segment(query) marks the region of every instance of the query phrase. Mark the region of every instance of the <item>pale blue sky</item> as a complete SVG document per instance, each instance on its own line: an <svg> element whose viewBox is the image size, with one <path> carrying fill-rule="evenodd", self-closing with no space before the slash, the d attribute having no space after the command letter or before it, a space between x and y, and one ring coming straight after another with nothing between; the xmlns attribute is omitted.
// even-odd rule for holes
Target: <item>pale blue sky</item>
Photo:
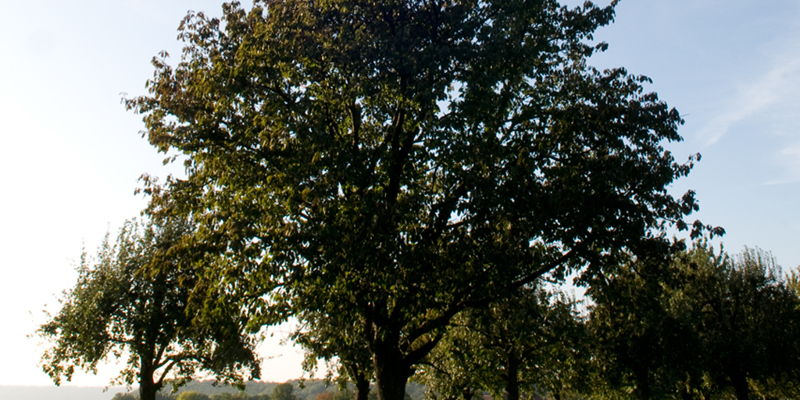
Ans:
<svg viewBox="0 0 800 400"><path fill-rule="evenodd" d="M203 0L122 0L108 1L0 0L4 23L0 25L0 130L0 166L4 172L0 208L0 265L4 278L0 283L0 385L50 383L37 366L38 352L36 341L25 338L42 319L40 311L46 302L53 309L55 293L72 286L75 276L70 262L79 256L83 243L91 252L109 227L113 233L124 219L135 216L145 203L132 195L140 173L166 174L161 158L137 133L142 127L140 119L120 106L120 93L143 94L145 80L153 74L149 60L160 50L168 50L177 60L180 46L175 40L178 23L189 9L220 15L220 2ZM800 264L800 130L800 3L795 0L678 0L662 1L624 0L618 5L616 23L597 32L596 39L610 43L609 50L592 61L599 67L625 66L631 73L649 75L655 82L649 88L685 115L684 143L670 146L679 160L699 151L704 157L689 177L675 185L676 194L692 187L699 195L702 221L725 227L728 233L722 240L729 252L739 252L745 244L771 250L785 268ZM291 348L274 348L279 355L264 378L279 381L300 376L299 358ZM79 377L78 384L106 384L108 373L99 378Z"/></svg>
<svg viewBox="0 0 800 400"><path fill-rule="evenodd" d="M618 6L617 23L598 32L598 38L610 43L610 51L596 58L595 63L604 67L622 65L632 72L647 75L654 79L653 90L685 116L686 123L680 130L686 141L672 148L678 159L699 151L704 157L689 177L676 184L676 190L697 189L701 207L697 216L705 222L723 226L728 232L722 240L729 252L738 252L746 245L771 250L784 267L797 267L800 262L800 147L800 99L797 95L800 82L800 2L777 0L760 1L672 0L668 2L624 1Z"/></svg>

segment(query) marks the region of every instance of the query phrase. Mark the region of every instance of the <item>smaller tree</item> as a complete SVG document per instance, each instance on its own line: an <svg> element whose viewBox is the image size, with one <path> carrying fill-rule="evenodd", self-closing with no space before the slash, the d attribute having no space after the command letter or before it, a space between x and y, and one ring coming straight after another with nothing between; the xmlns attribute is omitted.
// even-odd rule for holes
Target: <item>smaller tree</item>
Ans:
<svg viewBox="0 0 800 400"><path fill-rule="evenodd" d="M418 369L413 380L426 386L426 398L437 400L476 400L483 393L483 388L480 378L482 363L478 361L475 352L481 349L480 338L468 328L466 313L462 313L453 320L453 325L437 346L428 356L426 361Z"/></svg>
<svg viewBox="0 0 800 400"><path fill-rule="evenodd" d="M290 382L286 382L276 386L273 391L272 395L269 397L273 400L298 400L297 396L294 392L294 386Z"/></svg>
<svg viewBox="0 0 800 400"><path fill-rule="evenodd" d="M649 260L639 259L620 265L605 276L599 276L589 293L595 304L592 309L588 325L593 344L594 390L610 390L612 398L630 397L642 400L654 398L669 398L677 393L679 387L698 378L696 365L693 361L699 350L686 318L680 318L670 312L670 292L668 282L671 265L663 260Z"/></svg>
<svg viewBox="0 0 800 400"><path fill-rule="evenodd" d="M178 395L178 399L176 400L211 400L211 399L207 394L193 391L189 390Z"/></svg>
<svg viewBox="0 0 800 400"><path fill-rule="evenodd" d="M779 266L771 253L758 249L747 248L742 252L731 257L724 255L709 258L710 251L703 246L697 246L678 261L686 283L675 294L676 301L688 314L701 349L700 364L709 380L718 389L731 391L738 400L747 400L757 391L765 398L795 397L797 393L787 393L800 376L800 312L800 300L791 286L783 277Z"/></svg>
<svg viewBox="0 0 800 400"><path fill-rule="evenodd" d="M357 399L357 395L351 390L347 387L340 387L338 391L336 391L334 395L333 400L355 400Z"/></svg>
<svg viewBox="0 0 800 400"><path fill-rule="evenodd" d="M561 293L552 293L538 286L520 288L517 292L484 308L464 311L456 319L455 324L428 358L429 363L422 367L422 373L417 380L428 385L430 397L470 400L480 396L484 390L509 400L524 398L524 394L538 392L558 399L575 388L580 366L586 363L587 352L583 349L583 323L574 309L574 302Z"/></svg>
<svg viewBox="0 0 800 400"><path fill-rule="evenodd" d="M208 395L194 391L185 391L180 394L177 398L177 400L211 400L211 399Z"/></svg>
<svg viewBox="0 0 800 400"><path fill-rule="evenodd" d="M175 245L193 230L189 221L182 219L156 219L143 224L134 220L124 223L113 247L109 242L108 235L98 251L96 260L83 252L78 270L77 286L63 294L60 311L36 331L53 344L42 356L43 369L58 386L63 378L69 381L77 368L96 374L98 363L111 357L126 359L126 367L114 382L130 385L138 382L141 400L155 400L158 391L169 381L176 388L191 379L197 369L209 369L225 381L242 382L245 373L258 377L259 367L252 339L241 334L241 325L231 318L220 317L215 324L197 328L187 311L195 278L191 265L182 261Z"/></svg>
<svg viewBox="0 0 800 400"><path fill-rule="evenodd" d="M596 285L590 294L596 302L590 321L594 342L594 362L602 383L618 392L616 398L627 392L642 400L654 398L709 399L720 395L747 400L757 393L762 398L794 398L800 367L800 340L800 301L791 283L782 278L779 267L770 253L750 248L732 258L721 250L717 253L703 241L690 249L675 255L673 259L662 262L639 260L623 265Z"/></svg>
<svg viewBox="0 0 800 400"><path fill-rule="evenodd" d="M268 400L269 396L265 394L249 395L243 391L234 394L227 392L218 393L211 396L211 400Z"/></svg>
<svg viewBox="0 0 800 400"><path fill-rule="evenodd" d="M130 393L117 393L113 396L112 400L136 400L136 399L134 395Z"/></svg>
<svg viewBox="0 0 800 400"><path fill-rule="evenodd" d="M341 389L346 389L349 382L353 383L355 390L353 400L368 400L370 391L370 383L374 378L373 360L367 344L362 335L363 326L348 324L352 319L352 310L348 310L348 303L331 301L328 307L330 311L324 314L306 310L298 313L300 319L304 322L293 335L293 339L305 349L304 369L309 372L315 370L319 358L325 362L328 370L327 380L336 382Z"/></svg>

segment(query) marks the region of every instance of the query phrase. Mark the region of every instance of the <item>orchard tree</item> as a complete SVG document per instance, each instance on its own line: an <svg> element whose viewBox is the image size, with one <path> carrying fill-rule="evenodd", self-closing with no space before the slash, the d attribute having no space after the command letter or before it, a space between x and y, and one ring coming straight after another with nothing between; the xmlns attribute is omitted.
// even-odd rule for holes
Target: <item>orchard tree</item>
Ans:
<svg viewBox="0 0 800 400"><path fill-rule="evenodd" d="M39 335L51 341L52 345L42 356L43 369L58 386L62 379L70 380L76 367L96 374L98 363L111 357L126 358L126 366L115 382L130 385L138 383L141 400L155 400L157 392L169 382L177 387L190 380L197 369L211 370L223 379L242 382L244 372L258 376L259 366L251 339L236 333L241 332L233 318L222 318L213 326L195 327L187 310L196 278L172 250L178 242L191 233L191 225L184 219L154 219L145 224L135 221L125 222L113 246L106 237L95 259L83 253L78 270L78 282L74 288L64 292L59 312L37 330Z"/></svg>
<svg viewBox="0 0 800 400"><path fill-rule="evenodd" d="M463 312L452 319L450 329L433 351L426 358L417 369L414 381L425 386L427 398L435 400L474 400L481 397L485 389L483 375L487 368L483 367L487 363L481 348L480 337L469 329Z"/></svg>
<svg viewBox="0 0 800 400"><path fill-rule="evenodd" d="M627 392L637 399L672 398L682 392L689 397L692 391L709 391L702 386L703 374L697 362L697 355L701 350L691 326L690 317L682 310L671 306L672 294L671 287L680 287L682 280L671 280L677 272L667 259L647 260L641 259L625 263L613 270L609 268L604 276L598 277L588 294L594 302L588 324L592 341L593 379L596 392L606 390L613 393L612 398L624 398Z"/></svg>
<svg viewBox="0 0 800 400"><path fill-rule="evenodd" d="M348 383L352 382L355 389L354 400L368 400L370 392L370 384L374 376L372 361L368 346L364 339L363 333L354 331L354 329L364 328L357 325L351 325L351 329L345 329L346 324L341 320L353 317L352 310L338 309L322 313L307 310L301 312L298 316L302 323L293 335L293 340L301 345L306 351L303 367L306 371L311 372L316 369L318 361L322 359L326 364L328 372L327 380L336 382L341 389L346 389Z"/></svg>
<svg viewBox="0 0 800 400"><path fill-rule="evenodd" d="M757 249L748 249L732 257L721 251L717 252L704 242L698 242L690 249L677 254L666 264L640 260L626 264L610 274L589 293L596 303L589 321L595 347L594 361L603 382L620 393L631 392L639 399L663 398L706 399L721 395L731 395L740 400L746 400L757 394L763 398L796 398L796 384L800 371L800 300L770 254Z"/></svg>
<svg viewBox="0 0 800 400"><path fill-rule="evenodd" d="M800 300L783 275L780 267L770 253L756 248L748 248L733 257L721 252L717 255L707 245L700 244L677 260L686 282L677 288L673 302L688 315L699 344L700 364L711 385L719 391L730 390L738 400L746 400L756 393L765 398L797 397L796 384L800 374Z"/></svg>
<svg viewBox="0 0 800 400"><path fill-rule="evenodd" d="M195 391L185 391L179 394L176 400L212 400L209 396L204 393L197 392Z"/></svg>
<svg viewBox="0 0 800 400"><path fill-rule="evenodd" d="M511 296L492 303L487 307L463 312L454 319L454 326L430 354L415 380L427 385L430 398L471 400L482 395L483 391L489 391L497 398L516 400L538 393L557 400L579 386L578 377L583 374L589 359L583 322L577 312L574 301L559 292L552 293L540 287L523 287Z"/></svg>
<svg viewBox="0 0 800 400"><path fill-rule="evenodd" d="M286 382L276 386L270 396L271 399L276 400L298 400L297 396L294 392L294 386L290 382Z"/></svg>
<svg viewBox="0 0 800 400"><path fill-rule="evenodd" d="M381 400L403 400L406 381L443 336L450 320L461 311L485 305L551 272L555 278L579 269L585 282L623 254L662 253L672 246L665 233L669 226L686 229L685 217L697 207L692 191L674 199L666 190L672 182L690 172L692 161L678 164L662 144L679 139L680 114L643 88L649 78L629 75L623 68L600 72L587 66L588 57L606 44L589 45L594 31L613 20L613 5L569 8L553 0L393 0L376 2L360 0L257 0L249 12L236 2L225 4L221 20L190 13L179 28L185 47L180 63L172 67L164 54L154 60L155 75L147 84L149 95L127 100L127 106L145 117L145 135L155 147L185 161L186 178L171 178L162 186L146 180L145 190L153 196L155 213L191 215L198 227L191 246L216 261L202 272L204 289L220 284L230 304L238 301L253 330L291 317L330 318L315 340L333 343L347 337L368 352ZM695 222L694 233L705 227Z"/></svg>

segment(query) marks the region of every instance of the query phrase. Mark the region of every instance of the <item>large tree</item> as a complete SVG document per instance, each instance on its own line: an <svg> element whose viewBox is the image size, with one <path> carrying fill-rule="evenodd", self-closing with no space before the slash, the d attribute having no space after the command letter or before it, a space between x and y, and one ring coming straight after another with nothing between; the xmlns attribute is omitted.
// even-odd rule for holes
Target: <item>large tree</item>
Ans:
<svg viewBox="0 0 800 400"><path fill-rule="evenodd" d="M176 387L190 380L197 369L207 369L230 381L241 382L245 372L258 376L259 365L254 353L254 344L248 337L240 335L242 330L234 317L219 318L217 324L200 327L194 326L191 315L187 313L195 279L193 271L172 250L178 242L191 233L191 226L186 219L155 219L144 224L134 221L125 222L113 246L107 236L95 259L84 252L78 270L78 280L75 287L64 293L59 312L38 329L37 333L53 343L42 357L43 368L58 385L64 377L69 382L76 368L96 373L98 363L112 357L126 359L126 365L117 381L129 385L138 383L141 400L155 400L157 392L169 382Z"/></svg>
<svg viewBox="0 0 800 400"><path fill-rule="evenodd" d="M193 247L218 256L202 276L239 302L254 325L275 323L289 316L332 317L323 335L359 336L351 342L367 346L381 400L400 400L414 368L440 340L450 319L462 310L486 304L553 271L557 277L572 269L583 269L587 279L623 253L662 252L670 246L664 231L671 224L685 230L684 217L697 208L692 191L677 199L668 194L667 186L690 171L691 163L677 164L662 142L679 140L680 114L643 88L648 78L628 75L624 68L600 72L586 65L587 57L606 45L588 46L594 30L612 20L614 9L590 4L570 9L553 0L451 1L258 0L249 12L235 2L225 5L221 20L191 13L182 23L180 36L186 44L181 62L174 67L163 57L154 59L155 75L148 83L150 95L128 100L128 107L144 115L147 139L161 150L184 159L188 176L144 188L154 195L155 212L192 215L199 227Z"/></svg>

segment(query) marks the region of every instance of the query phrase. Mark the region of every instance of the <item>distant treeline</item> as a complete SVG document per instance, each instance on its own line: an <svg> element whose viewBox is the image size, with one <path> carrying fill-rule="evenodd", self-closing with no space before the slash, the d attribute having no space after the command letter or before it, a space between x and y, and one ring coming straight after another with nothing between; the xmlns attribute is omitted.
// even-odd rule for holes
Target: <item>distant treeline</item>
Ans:
<svg viewBox="0 0 800 400"><path fill-rule="evenodd" d="M169 385L157 394L157 400L352 400L356 398L352 387L343 389L338 386L319 379L312 380L291 380L284 383L253 381L248 382L243 391L226 384L219 384L212 380L191 381L173 394ZM425 393L425 386L415 383L409 383L406 388L406 400L423 400ZM139 400L137 389L127 393L116 393L111 400ZM370 400L377 400L377 394L373 390L370 394Z"/></svg>

